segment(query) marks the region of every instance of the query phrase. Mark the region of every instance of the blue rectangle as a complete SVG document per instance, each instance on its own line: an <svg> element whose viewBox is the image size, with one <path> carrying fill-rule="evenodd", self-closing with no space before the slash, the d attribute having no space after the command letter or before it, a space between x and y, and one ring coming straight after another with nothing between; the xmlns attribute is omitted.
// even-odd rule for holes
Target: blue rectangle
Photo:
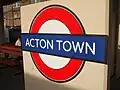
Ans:
<svg viewBox="0 0 120 90"><path fill-rule="evenodd" d="M95 62L99 62L104 63L105 59L106 42L106 36L94 35L87 35L89 36L83 35L64 35L48 34L32 34L22 33L22 46L23 50L39 52L40 53L48 54L57 56L68 57L72 58L83 59Z"/></svg>

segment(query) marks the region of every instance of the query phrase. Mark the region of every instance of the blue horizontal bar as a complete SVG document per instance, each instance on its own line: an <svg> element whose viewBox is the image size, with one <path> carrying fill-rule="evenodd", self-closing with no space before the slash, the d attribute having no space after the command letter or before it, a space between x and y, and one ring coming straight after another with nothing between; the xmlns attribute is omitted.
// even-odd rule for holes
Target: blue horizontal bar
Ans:
<svg viewBox="0 0 120 90"><path fill-rule="evenodd" d="M52 55L64 57L74 58L81 59L89 60L95 62L99 62L104 63L105 59L106 43L106 36L102 35L103 36L97 35L68 35L60 34L62 35L52 34L34 34L22 33L22 46L23 50L31 51L41 53Z"/></svg>

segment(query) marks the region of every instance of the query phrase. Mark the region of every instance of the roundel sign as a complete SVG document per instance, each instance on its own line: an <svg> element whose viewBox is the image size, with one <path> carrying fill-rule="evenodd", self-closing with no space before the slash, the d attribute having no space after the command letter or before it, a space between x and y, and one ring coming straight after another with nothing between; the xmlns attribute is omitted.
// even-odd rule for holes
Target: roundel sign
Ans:
<svg viewBox="0 0 120 90"><path fill-rule="evenodd" d="M84 30L82 26L82 25L77 17L72 11L65 7L60 5L52 5L48 6L39 11L37 15L35 17L31 25L30 29L30 33L33 34L40 33L38 34L43 33L50 34L71 34L69 35L76 34L85 34ZM55 82L66 82L73 79L73 78L77 76L82 69L84 65L85 61L71 58L67 58L50 55L48 55L41 53L35 52L31 52L31 54L33 61L35 64L37 68L43 76L47 77L46 78Z"/></svg>

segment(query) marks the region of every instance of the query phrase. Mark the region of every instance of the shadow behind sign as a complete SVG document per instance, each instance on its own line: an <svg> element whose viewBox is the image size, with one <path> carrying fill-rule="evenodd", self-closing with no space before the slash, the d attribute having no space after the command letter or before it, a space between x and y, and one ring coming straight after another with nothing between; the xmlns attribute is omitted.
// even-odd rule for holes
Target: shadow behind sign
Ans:
<svg viewBox="0 0 120 90"><path fill-rule="evenodd" d="M19 27L15 28L9 29L9 43L16 44L14 43L18 40L17 39L21 37L21 29L22 28Z"/></svg>

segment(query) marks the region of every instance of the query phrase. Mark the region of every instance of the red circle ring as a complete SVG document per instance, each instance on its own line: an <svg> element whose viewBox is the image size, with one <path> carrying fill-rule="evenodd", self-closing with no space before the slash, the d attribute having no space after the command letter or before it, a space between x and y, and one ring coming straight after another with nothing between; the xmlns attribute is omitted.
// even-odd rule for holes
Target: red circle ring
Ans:
<svg viewBox="0 0 120 90"><path fill-rule="evenodd" d="M46 21L51 20L57 20L65 24L70 31L71 34L85 34L84 28L83 27L79 19L72 11L65 7L60 5L50 5L46 7L39 11L33 20L30 27L30 33L38 33L38 32L40 28ZM46 78L55 82L57 82L61 83L69 81L76 77L80 72L82 69L85 63L85 61L83 60L73 59L72 58L69 62L65 67L58 69L53 69L47 66L41 59L39 55L39 53L35 52L31 52L31 54L33 61L37 68L43 76L47 77Z"/></svg>

